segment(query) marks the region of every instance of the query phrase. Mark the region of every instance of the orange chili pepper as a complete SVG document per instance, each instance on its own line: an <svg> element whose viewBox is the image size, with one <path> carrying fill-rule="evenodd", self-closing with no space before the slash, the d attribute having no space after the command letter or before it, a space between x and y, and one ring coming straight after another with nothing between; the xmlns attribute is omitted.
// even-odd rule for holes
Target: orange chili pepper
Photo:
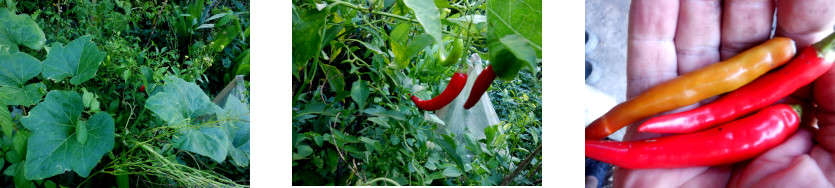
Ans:
<svg viewBox="0 0 835 188"><path fill-rule="evenodd" d="M680 76L655 86L635 97L617 105L605 114L593 122L585 129L586 139L601 139L630 124L653 115L693 104L701 100L734 90L752 81L770 70L786 63L794 56L796 51L794 43L791 39L783 37L776 37L726 60L706 66L697 70Z"/></svg>

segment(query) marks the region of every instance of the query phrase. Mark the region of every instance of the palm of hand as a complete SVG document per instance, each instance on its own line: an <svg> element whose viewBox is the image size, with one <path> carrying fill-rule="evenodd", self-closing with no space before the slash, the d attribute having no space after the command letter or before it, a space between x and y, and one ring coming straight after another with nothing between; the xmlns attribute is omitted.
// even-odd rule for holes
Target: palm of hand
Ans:
<svg viewBox="0 0 835 188"><path fill-rule="evenodd" d="M835 0L820 0L797 2L786 0L775 2L769 0L727 1L699 1L691 0L659 2L655 1L633 0L630 12L627 70L627 96L632 97L654 85L720 60L728 58L770 38L774 8L778 8L775 35L793 38L799 48L803 48L831 33L835 24ZM801 88L789 99L817 104L816 113L819 130L801 129L785 142L750 161L729 165L675 169L647 169L637 170L616 168L614 181L615 187L726 187L832 187L835 182L835 129L835 71L831 70L808 87ZM629 126L625 140L634 140L662 136L657 134L636 132L635 126ZM804 118L803 124L814 124L812 120ZM805 109L808 114L816 114Z"/></svg>

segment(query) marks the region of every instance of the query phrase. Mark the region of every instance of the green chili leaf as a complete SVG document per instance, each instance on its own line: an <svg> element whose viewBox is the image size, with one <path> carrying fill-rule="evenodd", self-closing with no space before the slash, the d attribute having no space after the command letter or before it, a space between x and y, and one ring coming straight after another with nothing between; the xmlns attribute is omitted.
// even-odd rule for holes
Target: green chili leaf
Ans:
<svg viewBox="0 0 835 188"><path fill-rule="evenodd" d="M435 39L435 43L438 44L440 49L445 49L442 40L442 31L440 17L440 13L433 0L403 0L406 6L413 10L416 17L418 21L424 28L424 32L428 34Z"/></svg>
<svg viewBox="0 0 835 188"><path fill-rule="evenodd" d="M499 42L500 39L508 35L515 34L519 35L536 50L536 56L541 58L542 34L542 1L538 0L491 0L487 2L486 10L487 16L487 21L491 27L487 34L487 42L490 47L489 51L493 53L493 45Z"/></svg>
<svg viewBox="0 0 835 188"><path fill-rule="evenodd" d="M366 81L362 80L358 80L352 83L351 94L351 98L355 101L358 106L358 107L361 111L365 106L366 101L370 93L369 88L369 83Z"/></svg>
<svg viewBox="0 0 835 188"><path fill-rule="evenodd" d="M339 69L333 66L327 64L321 63L320 66L322 70L325 75L328 82L330 86L332 91L336 93L341 93L344 89L345 84L344 80L343 75L339 70Z"/></svg>

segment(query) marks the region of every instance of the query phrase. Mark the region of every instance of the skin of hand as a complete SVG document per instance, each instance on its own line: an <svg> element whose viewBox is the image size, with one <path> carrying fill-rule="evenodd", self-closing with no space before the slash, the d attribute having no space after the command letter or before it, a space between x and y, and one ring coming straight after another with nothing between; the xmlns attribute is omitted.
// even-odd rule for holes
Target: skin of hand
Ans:
<svg viewBox="0 0 835 188"><path fill-rule="evenodd" d="M835 24L835 0L670 0L633 0L630 9L627 48L627 97L631 98L651 87L680 75L733 56L770 38L776 11L776 26L774 35L792 38L797 46L797 52L833 32ZM615 168L614 187L835 187L835 125L835 70L831 70L811 84L802 88L784 100L805 103L802 127L784 143L762 154L754 159L736 164L707 167L696 167L676 169L635 169ZM637 126L628 126L625 141L665 136L661 134L636 132ZM695 108L699 103L672 111L676 112ZM809 128L816 123L819 129ZM708 99L701 103L712 101Z"/></svg>

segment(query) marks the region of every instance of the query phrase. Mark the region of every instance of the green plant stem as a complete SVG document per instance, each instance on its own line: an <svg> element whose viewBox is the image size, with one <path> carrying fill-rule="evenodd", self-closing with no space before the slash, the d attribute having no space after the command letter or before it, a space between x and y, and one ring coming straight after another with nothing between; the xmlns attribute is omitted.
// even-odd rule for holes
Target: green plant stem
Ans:
<svg viewBox="0 0 835 188"><path fill-rule="evenodd" d="M364 13L367 13L381 15L399 19L415 23L420 23L416 21L416 20L405 17L399 15L393 14L386 12L376 11L369 9L371 8L362 7L359 5L352 4L344 1L334 0L325 0L333 4L328 6L332 6L339 5L358 10Z"/></svg>
<svg viewBox="0 0 835 188"><path fill-rule="evenodd" d="M314 60L313 66L309 71L312 73L308 74L307 71L305 71L304 78L303 82L302 80L302 85L298 89L294 95L293 100L294 105L298 99L298 98L302 92L306 89L303 88L307 87L308 83L312 81L313 77L314 78L318 68L318 62L317 64ZM318 59L318 55L317 53L317 57Z"/></svg>
<svg viewBox="0 0 835 188"><path fill-rule="evenodd" d="M400 184L393 180L388 178L383 177L379 177L365 183L366 186L373 186L375 182L380 181L382 181L387 182L393 184L397 186L401 186Z"/></svg>

